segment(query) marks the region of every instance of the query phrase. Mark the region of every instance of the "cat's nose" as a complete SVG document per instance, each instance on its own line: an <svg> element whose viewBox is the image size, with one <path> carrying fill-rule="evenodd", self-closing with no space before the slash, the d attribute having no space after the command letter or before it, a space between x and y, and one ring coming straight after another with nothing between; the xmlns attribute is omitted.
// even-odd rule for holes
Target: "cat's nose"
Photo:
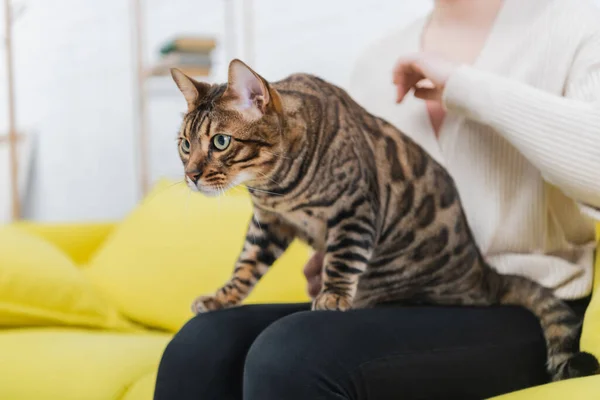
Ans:
<svg viewBox="0 0 600 400"><path fill-rule="evenodd" d="M197 182L201 175L201 171L200 171L196 169L194 170L186 171L185 173L188 178L194 183L198 183Z"/></svg>

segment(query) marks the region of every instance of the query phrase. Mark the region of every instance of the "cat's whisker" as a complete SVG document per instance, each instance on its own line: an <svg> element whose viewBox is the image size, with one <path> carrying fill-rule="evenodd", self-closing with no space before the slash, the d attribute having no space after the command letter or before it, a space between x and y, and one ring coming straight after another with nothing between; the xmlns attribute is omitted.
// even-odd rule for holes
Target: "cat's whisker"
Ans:
<svg viewBox="0 0 600 400"><path fill-rule="evenodd" d="M259 228L259 230L261 233L262 234L264 233L261 225L258 219L253 215L253 218L254 220L257 224Z"/></svg>
<svg viewBox="0 0 600 400"><path fill-rule="evenodd" d="M155 197L160 194L166 191L167 190L171 189L176 186L179 185L184 182L183 180L179 180L169 185L154 193L146 199L148 200L146 201L151 201Z"/></svg>
<svg viewBox="0 0 600 400"><path fill-rule="evenodd" d="M217 185L217 187L218 197L217 195L218 201L219 212L221 212L222 208L221 203L222 205L222 187L221 185Z"/></svg>
<svg viewBox="0 0 600 400"><path fill-rule="evenodd" d="M257 172L263 177L274 183L280 187L280 188L284 187L280 183L267 176L267 175L259 171L255 171Z"/></svg>
<svg viewBox="0 0 600 400"><path fill-rule="evenodd" d="M241 187L237 186L232 186L234 187L229 188L245 195L247 195L247 191L244 191Z"/></svg>
<svg viewBox="0 0 600 400"><path fill-rule="evenodd" d="M178 180L167 186L166 188L170 188L179 184L184 183L185 183L183 179L179 180Z"/></svg>
<svg viewBox="0 0 600 400"><path fill-rule="evenodd" d="M274 156L279 157L285 159L290 159L292 158L283 155L283 151L280 153L271 152L267 150L262 149L265 153L270 154Z"/></svg>
<svg viewBox="0 0 600 400"><path fill-rule="evenodd" d="M278 196L282 196L282 194L280 193L273 192L261 189L259 189L246 185L247 188L257 192L259 192L274 195Z"/></svg>
<svg viewBox="0 0 600 400"><path fill-rule="evenodd" d="M184 208L185 210L184 215L189 215L190 200L192 195L192 190L188 188L185 202L185 206ZM190 219L188 218L184 218L184 223L188 224L190 223Z"/></svg>
<svg viewBox="0 0 600 400"><path fill-rule="evenodd" d="M173 188L175 186L179 185L183 183L185 183L183 179L176 181L168 185L164 188L161 191L161 192L165 190Z"/></svg>

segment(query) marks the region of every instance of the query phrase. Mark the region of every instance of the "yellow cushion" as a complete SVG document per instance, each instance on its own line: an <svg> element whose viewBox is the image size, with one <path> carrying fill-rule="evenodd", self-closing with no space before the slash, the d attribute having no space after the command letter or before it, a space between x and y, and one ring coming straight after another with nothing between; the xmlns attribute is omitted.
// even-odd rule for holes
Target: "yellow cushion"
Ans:
<svg viewBox="0 0 600 400"><path fill-rule="evenodd" d="M600 376L592 376L583 378L571 379L539 386L523 390L500 396L494 397L489 400L567 400L571 399L576 400L596 400L600 399Z"/></svg>
<svg viewBox="0 0 600 400"><path fill-rule="evenodd" d="M596 262L594 272L594 280L592 298L588 307L586 310L582 332L581 343L582 350L590 352L600 358L600 250L596 250ZM600 223L597 227L597 238L600 238Z"/></svg>
<svg viewBox="0 0 600 400"><path fill-rule="evenodd" d="M157 369L162 353L170 337L170 335L153 333L131 334L56 328L0 329L0 399L7 400L116 400L121 399L127 390L141 378ZM151 396L142 400L152 400Z"/></svg>
<svg viewBox="0 0 600 400"><path fill-rule="evenodd" d="M67 255L78 265L84 265L99 246L106 238L115 226L113 223L75 223L55 224L37 223L26 221L19 221L11 225L21 230L34 234L53 244Z"/></svg>
<svg viewBox="0 0 600 400"><path fill-rule="evenodd" d="M72 325L129 330L134 329L133 325L121 317L116 309L107 304L71 260L56 248L39 237L27 233L13 227L9 226L0 228L0 326L51 325Z"/></svg>
<svg viewBox="0 0 600 400"><path fill-rule="evenodd" d="M150 326L176 331L191 317L190 304L196 296L213 292L229 278L244 241L246 228L251 216L251 205L247 194L209 198L191 191L184 185L161 181L147 197L113 232L96 254L85 271L98 288L119 307L122 312L131 319ZM259 284L247 302L293 302L308 301L301 269L309 256L308 248L296 241Z"/></svg>
<svg viewBox="0 0 600 400"><path fill-rule="evenodd" d="M129 389L123 397L122 400L153 400L154 392L156 381L157 374L156 371L147 374L142 377L135 382ZM198 400L204 400L203 398Z"/></svg>

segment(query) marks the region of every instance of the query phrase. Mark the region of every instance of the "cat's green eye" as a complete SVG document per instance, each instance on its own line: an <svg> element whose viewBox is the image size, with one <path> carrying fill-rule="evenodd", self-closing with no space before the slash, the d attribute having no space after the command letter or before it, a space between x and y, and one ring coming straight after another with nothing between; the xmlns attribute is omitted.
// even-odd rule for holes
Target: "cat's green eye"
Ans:
<svg viewBox="0 0 600 400"><path fill-rule="evenodd" d="M186 154L187 154L190 152L191 146L190 141L186 139L185 138L181 140L181 144L180 144L182 152Z"/></svg>
<svg viewBox="0 0 600 400"><path fill-rule="evenodd" d="M226 149L229 145L231 141L231 137L227 135L222 134L218 134L214 136L212 140L214 147L218 150L222 151Z"/></svg>

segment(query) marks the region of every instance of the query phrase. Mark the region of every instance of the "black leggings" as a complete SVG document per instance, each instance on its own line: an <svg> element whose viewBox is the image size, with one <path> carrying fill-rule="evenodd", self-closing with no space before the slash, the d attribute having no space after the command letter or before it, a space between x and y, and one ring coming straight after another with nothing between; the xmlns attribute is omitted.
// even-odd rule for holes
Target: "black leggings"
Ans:
<svg viewBox="0 0 600 400"><path fill-rule="evenodd" d="M545 343L537 319L526 310L516 307L432 307L382 306L374 309L343 312L311 312L306 304L245 306L200 315L189 321L174 338L165 350L159 369L154 400L341 400L481 399L548 382L545 366ZM589 299L570 303L581 317Z"/></svg>

